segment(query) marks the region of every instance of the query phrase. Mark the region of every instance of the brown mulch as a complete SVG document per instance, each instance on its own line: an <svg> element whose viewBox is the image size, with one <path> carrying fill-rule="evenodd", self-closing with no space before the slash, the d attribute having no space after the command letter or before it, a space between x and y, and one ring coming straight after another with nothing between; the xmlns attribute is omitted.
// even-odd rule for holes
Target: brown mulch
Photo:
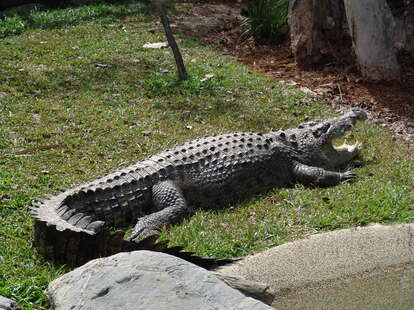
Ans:
<svg viewBox="0 0 414 310"><path fill-rule="evenodd" d="M295 85L316 97L342 105L349 105L362 107L371 112L372 120L381 126L389 128L397 135L401 136L414 146L414 58L407 54L398 55L402 70L402 80L398 83L370 83L362 79L353 60L350 50L342 50L342 56L338 56L329 63L321 67L306 71L297 67L288 42L272 46L258 45L251 39L241 40L241 35L244 30L239 26L243 18L240 14L241 4L228 4L226 5L189 5L175 13L172 17L176 32L191 36L217 47L224 53L233 56L243 63L255 70L291 85Z"/></svg>

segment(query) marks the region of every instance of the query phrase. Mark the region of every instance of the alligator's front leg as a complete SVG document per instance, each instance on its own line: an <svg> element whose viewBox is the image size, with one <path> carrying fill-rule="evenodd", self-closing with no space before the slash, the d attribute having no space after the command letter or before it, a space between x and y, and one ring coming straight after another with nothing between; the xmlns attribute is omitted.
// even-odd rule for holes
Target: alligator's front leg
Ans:
<svg viewBox="0 0 414 310"><path fill-rule="evenodd" d="M152 191L152 198L156 211L139 219L131 235L130 240L138 239L153 235L159 235L162 227L175 224L181 221L192 213L190 208L189 208L181 191L175 183L171 181L164 181L153 186Z"/></svg>
<svg viewBox="0 0 414 310"><path fill-rule="evenodd" d="M345 181L350 181L356 178L356 174L350 171L347 171L343 173L339 172L329 171L322 168L305 165L300 163L296 163L293 168L293 171L295 179L298 182L306 184L315 184L319 186L333 186Z"/></svg>

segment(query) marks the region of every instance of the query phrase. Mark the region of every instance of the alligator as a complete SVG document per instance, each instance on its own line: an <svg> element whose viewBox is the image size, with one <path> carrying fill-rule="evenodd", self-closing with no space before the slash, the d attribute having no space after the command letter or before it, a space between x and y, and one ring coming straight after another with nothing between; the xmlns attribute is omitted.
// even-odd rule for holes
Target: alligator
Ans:
<svg viewBox="0 0 414 310"><path fill-rule="evenodd" d="M340 116L324 120L307 121L291 129L272 131L265 134L254 132L240 132L208 136L191 141L147 158L115 172L69 189L47 198L34 201L31 212L35 219L35 244L41 253L56 260L78 265L97 257L110 255L122 251L129 251L146 248L150 243L153 249L173 253L181 252L181 247L168 248L165 243L154 243L163 227L175 224L192 215L199 208L217 208L259 192L296 183L313 184L320 186L333 186L345 181L352 181L357 175L351 171L339 172L335 171L358 155L361 144L333 146L332 141L354 126L358 120L364 120L368 117L363 109L353 108ZM137 221L129 240L124 239L124 232L117 229L133 224Z"/></svg>

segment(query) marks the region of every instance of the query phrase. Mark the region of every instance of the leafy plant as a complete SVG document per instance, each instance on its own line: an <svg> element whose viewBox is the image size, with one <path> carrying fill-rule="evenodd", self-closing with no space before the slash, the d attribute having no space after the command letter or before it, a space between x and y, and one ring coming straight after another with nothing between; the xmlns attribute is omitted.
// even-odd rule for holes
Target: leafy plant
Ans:
<svg viewBox="0 0 414 310"><path fill-rule="evenodd" d="M248 6L247 16L242 25L250 25L249 29L243 33L242 37L246 38L252 36L258 44L277 43L282 42L285 36L287 27L288 5L288 0L250 0Z"/></svg>

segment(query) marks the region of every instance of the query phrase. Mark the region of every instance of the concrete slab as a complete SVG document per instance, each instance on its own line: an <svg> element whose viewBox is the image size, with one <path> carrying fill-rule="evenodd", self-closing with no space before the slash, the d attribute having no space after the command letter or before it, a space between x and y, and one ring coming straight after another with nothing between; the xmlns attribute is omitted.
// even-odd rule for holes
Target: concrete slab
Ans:
<svg viewBox="0 0 414 310"><path fill-rule="evenodd" d="M250 256L236 263L221 268L219 272L238 275L250 280L266 283L276 294L275 305L279 309L284 309L282 300L288 298L297 298L298 294L307 294L311 291L319 291L324 288L340 287L339 283L349 283L356 279L364 281L374 275L378 279L389 274L399 273L407 280L400 290L409 290L408 296L414 296L414 271L414 224L409 224L386 226L377 224L366 227L360 227L313 235L305 239L285 244L255 255ZM402 284L401 279L397 277L394 282ZM342 309L335 300L336 308L331 309ZM352 309L349 302L344 309ZM285 309L302 309L299 307L289 307ZM364 303L364 297L359 297L360 301ZM414 298L410 302L414 306ZM357 291L364 290L357 287ZM305 309L311 309L308 305ZM328 306L323 309L330 309Z"/></svg>

